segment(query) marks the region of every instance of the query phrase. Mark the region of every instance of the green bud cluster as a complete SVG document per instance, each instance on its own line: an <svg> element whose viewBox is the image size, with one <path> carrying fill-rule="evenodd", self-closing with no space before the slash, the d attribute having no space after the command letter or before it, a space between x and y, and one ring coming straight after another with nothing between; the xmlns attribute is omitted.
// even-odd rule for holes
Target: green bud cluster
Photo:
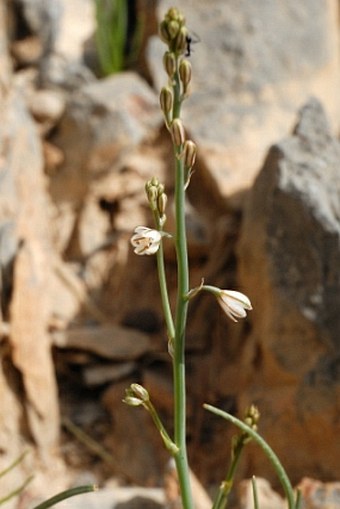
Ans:
<svg viewBox="0 0 340 509"><path fill-rule="evenodd" d="M161 89L160 96L160 103L161 109L164 115L166 126L170 133L176 150L176 157L183 160L186 173L185 178L185 190L189 184L192 173L192 168L195 162L197 149L194 142L186 139L184 126L179 116L180 106L182 102L188 95L192 74L191 62L183 56L187 48L189 37L188 29L185 25L185 17L175 8L169 9L160 25L160 37L167 44L168 48L163 57L163 65L169 79L168 84ZM154 211L157 210L156 203L157 199L150 195L149 201Z"/></svg>
<svg viewBox="0 0 340 509"><path fill-rule="evenodd" d="M126 393L123 402L131 406L137 406L144 405L144 406L148 404L150 400L148 392L144 387L137 383L133 383L125 392Z"/></svg>
<svg viewBox="0 0 340 509"><path fill-rule="evenodd" d="M182 54L185 52L186 48L188 34L188 30L185 25L185 19L183 15L179 12L177 8L170 8L164 18L160 25L159 33L160 37L168 46L170 51L176 54Z"/></svg>
<svg viewBox="0 0 340 509"><path fill-rule="evenodd" d="M259 421L260 417L260 413L258 409L255 405L251 405L246 411L245 414L244 422L255 431L257 431L258 426L257 425Z"/></svg>
<svg viewBox="0 0 340 509"><path fill-rule="evenodd" d="M163 186L155 176L151 180L147 181L145 185L145 189L150 207L153 213L157 215L163 226L166 219L165 211L167 203L167 194L166 196L164 185Z"/></svg>

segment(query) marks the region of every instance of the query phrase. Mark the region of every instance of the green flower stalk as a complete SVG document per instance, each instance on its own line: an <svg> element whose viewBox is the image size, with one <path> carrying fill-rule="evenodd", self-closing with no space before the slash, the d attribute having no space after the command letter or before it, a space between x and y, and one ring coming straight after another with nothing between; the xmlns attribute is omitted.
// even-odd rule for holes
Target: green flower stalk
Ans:
<svg viewBox="0 0 340 509"><path fill-rule="evenodd" d="M224 481L222 482L212 509L225 509L227 505L229 495L232 488L235 474L242 452L245 446L251 439L248 433L243 430L238 434L233 437L232 442L230 464ZM257 426L260 416L258 409L253 404L246 410L244 422L250 428L255 431L257 430Z"/></svg>
<svg viewBox="0 0 340 509"><path fill-rule="evenodd" d="M216 288L202 284L197 288L189 291L189 271L185 215L185 195L192 174L197 152L196 144L186 137L186 130L180 117L182 104L188 95L192 72L191 63L184 57L187 49L188 30L185 25L185 19L177 9L171 8L160 25L160 38L169 46L163 57L163 65L169 81L160 91L160 106L164 116L164 120L173 144L175 167L175 232L174 236L177 264L177 293L175 310L171 309L168 294L163 249L163 239L169 235L165 232L167 196L163 185L155 177L147 182L145 188L148 202L154 219L155 229L139 226L130 240L137 255L149 255L156 254L161 297L169 341L168 348L172 359L174 395L174 436L172 440L164 427L145 389L137 384L132 384L126 393L124 402L132 406L143 406L150 414L168 450L175 460L181 495L183 509L194 509L193 500L190 482L190 473L187 454L186 437L186 383L185 360L185 339L189 300L202 290L208 291L214 294L228 316L234 321L238 318L244 318L251 305L249 299L241 293ZM249 436L242 436L241 449ZM235 448L237 460L239 454ZM221 509L222 505L216 506Z"/></svg>

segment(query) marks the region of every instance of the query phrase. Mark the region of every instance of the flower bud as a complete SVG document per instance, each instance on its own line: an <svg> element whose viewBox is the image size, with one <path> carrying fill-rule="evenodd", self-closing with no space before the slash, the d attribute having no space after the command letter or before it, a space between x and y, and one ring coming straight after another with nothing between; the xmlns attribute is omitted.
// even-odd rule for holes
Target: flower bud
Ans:
<svg viewBox="0 0 340 509"><path fill-rule="evenodd" d="M188 31L186 27L182 26L177 35L175 45L175 50L180 53L184 53L186 49L187 43Z"/></svg>
<svg viewBox="0 0 340 509"><path fill-rule="evenodd" d="M157 205L158 210L160 217L162 217L164 216L167 202L167 195L163 192L158 196Z"/></svg>
<svg viewBox="0 0 340 509"><path fill-rule="evenodd" d="M169 34L170 40L171 40L175 39L180 30L180 26L177 20L171 20L167 25L167 30Z"/></svg>
<svg viewBox="0 0 340 509"><path fill-rule="evenodd" d="M175 20L179 22L181 24L183 24L185 21L184 17L176 7L171 7L168 11L165 17L168 21Z"/></svg>
<svg viewBox="0 0 340 509"><path fill-rule="evenodd" d="M159 35L162 41L166 43L166 44L170 43L171 39L171 38L168 31L168 22L165 20L164 20L160 23L159 30Z"/></svg>
<svg viewBox="0 0 340 509"><path fill-rule="evenodd" d="M170 87L164 87L161 89L160 96L160 105L163 112L166 116L172 111L173 105L173 93Z"/></svg>
<svg viewBox="0 0 340 509"><path fill-rule="evenodd" d="M184 93L187 91L188 86L191 80L192 70L191 64L187 59L181 61L179 68L179 74L183 85Z"/></svg>
<svg viewBox="0 0 340 509"><path fill-rule="evenodd" d="M192 168L195 162L196 158L197 149L196 145L193 141L189 140L186 140L184 144L183 154L184 164L186 168Z"/></svg>
<svg viewBox="0 0 340 509"><path fill-rule="evenodd" d="M138 398L142 401L145 402L149 401L149 394L147 390L141 385L136 383L132 383L130 387L131 394Z"/></svg>
<svg viewBox="0 0 340 509"><path fill-rule="evenodd" d="M182 145L185 141L185 134L184 127L182 122L179 118L175 118L177 119L174 119L171 125L171 132L175 145L178 146Z"/></svg>
<svg viewBox="0 0 340 509"><path fill-rule="evenodd" d="M150 206L153 211L156 210L157 206L157 202L158 192L156 187L154 186L149 186L146 192L147 192L147 196Z"/></svg>
<svg viewBox="0 0 340 509"><path fill-rule="evenodd" d="M138 384L134 383L135 384L131 384L129 388L125 390L125 397L122 401L130 406L138 406L143 405L149 401L149 395L145 388Z"/></svg>
<svg viewBox="0 0 340 509"><path fill-rule="evenodd" d="M163 65L165 70L170 78L172 78L175 73L176 69L176 59L174 53L169 51L164 54L163 61Z"/></svg>

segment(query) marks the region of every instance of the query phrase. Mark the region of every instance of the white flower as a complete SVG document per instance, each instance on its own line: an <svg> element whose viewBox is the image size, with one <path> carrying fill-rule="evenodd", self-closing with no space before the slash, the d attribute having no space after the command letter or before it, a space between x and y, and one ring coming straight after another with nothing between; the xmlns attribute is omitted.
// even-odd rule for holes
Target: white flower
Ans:
<svg viewBox="0 0 340 509"><path fill-rule="evenodd" d="M221 290L217 295L217 299L219 303L223 310L230 319L236 322L241 318L245 318L247 314L246 310L252 310L252 306L249 298L245 295L240 292L236 291L228 290Z"/></svg>
<svg viewBox="0 0 340 509"><path fill-rule="evenodd" d="M134 231L135 232L131 239L131 243L134 248L134 252L139 255L150 255L154 254L158 251L162 237L162 233L156 230L152 229L142 226L137 226Z"/></svg>

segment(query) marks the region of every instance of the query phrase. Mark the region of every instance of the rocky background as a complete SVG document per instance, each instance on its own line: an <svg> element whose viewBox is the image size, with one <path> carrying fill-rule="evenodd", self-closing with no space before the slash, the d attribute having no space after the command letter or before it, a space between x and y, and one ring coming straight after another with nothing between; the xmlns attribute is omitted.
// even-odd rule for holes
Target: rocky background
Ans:
<svg viewBox="0 0 340 509"><path fill-rule="evenodd" d="M141 0L130 5L144 20L144 34L138 61L124 72L105 78L100 76L94 41L95 24L94 3L90 0L3 0L0 4L0 261L1 272L0 467L4 468L25 449L30 451L21 467L1 481L1 493L6 493L34 471L36 475L19 507L71 485L97 481L112 494L93 495L101 506L113 505L112 496L127 484L146 486L153 502L143 506L144 492L131 492L136 505L116 495L116 507L161 507L160 492L168 459L147 414L121 404L125 388L136 380L146 386L165 421L172 425L171 369L159 300L154 258L135 257L128 242L135 225L152 224L144 194L144 182L155 175L164 182L171 199L173 188L171 148L158 105L158 90L166 82L161 60L164 47L156 36L158 20L173 3L166 0ZM302 485L310 508L339 508L340 450L340 235L339 52L338 2L334 0L275 1L257 0L183 0L179 5L200 42L192 45L193 86L191 96L183 108L186 127L199 147L198 161L188 193L188 224L192 287L203 277L207 283L243 291L251 298L254 309L245 323L231 324L208 295L196 297L190 308L188 339L188 414L189 450L198 486L215 487L225 473L233 429L202 409L204 401L241 416L246 406L255 402L262 412L260 430L282 460L294 485L307 476ZM261 476L279 488L269 463L255 446L249 445L241 462L238 479ZM240 484L238 507L252 507L248 484ZM175 256L170 246L166 251L169 281L176 281ZM282 508L282 499L271 493L261 507ZM168 214L171 231L172 207L170 199ZM206 507L203 494L197 508ZM263 495L270 489L263 479Z"/></svg>

